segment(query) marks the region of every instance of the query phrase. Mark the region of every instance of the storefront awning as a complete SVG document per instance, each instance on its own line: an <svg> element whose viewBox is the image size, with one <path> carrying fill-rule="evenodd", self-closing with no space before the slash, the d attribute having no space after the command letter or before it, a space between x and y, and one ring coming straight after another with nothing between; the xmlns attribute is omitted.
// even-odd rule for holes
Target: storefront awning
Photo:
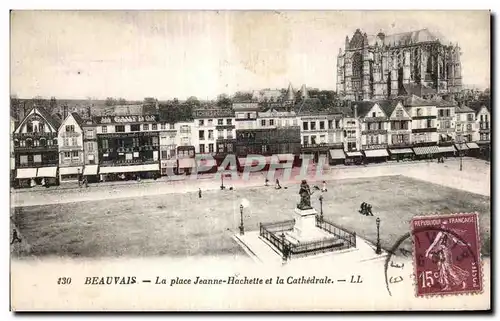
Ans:
<svg viewBox="0 0 500 321"><path fill-rule="evenodd" d="M274 155L278 157L279 162L284 162L293 161L294 159L294 155L292 154L276 154L278 155Z"/></svg>
<svg viewBox="0 0 500 321"><path fill-rule="evenodd" d="M465 143L461 144L457 144L454 146L458 149L457 150L461 151L459 150L467 150L469 149Z"/></svg>
<svg viewBox="0 0 500 321"><path fill-rule="evenodd" d="M440 153L451 152L455 152L456 150L454 146L439 146L438 148Z"/></svg>
<svg viewBox="0 0 500 321"><path fill-rule="evenodd" d="M86 165L84 168L84 175L97 175L98 173L98 165Z"/></svg>
<svg viewBox="0 0 500 321"><path fill-rule="evenodd" d="M376 150L365 150L364 152L366 157L370 158L381 157L387 157L389 156L386 149L378 149Z"/></svg>
<svg viewBox="0 0 500 321"><path fill-rule="evenodd" d="M213 167L217 166L215 159L198 159L196 162L198 167L202 166L207 167Z"/></svg>
<svg viewBox="0 0 500 321"><path fill-rule="evenodd" d="M16 178L18 179L33 178L37 177L37 169L35 168L20 168L22 169L17 169Z"/></svg>
<svg viewBox="0 0 500 321"><path fill-rule="evenodd" d="M330 155L331 159L345 159L345 154L343 150L341 149L331 149L330 151Z"/></svg>
<svg viewBox="0 0 500 321"><path fill-rule="evenodd" d="M479 146L475 143L467 143L467 147L470 149L479 149Z"/></svg>
<svg viewBox="0 0 500 321"><path fill-rule="evenodd" d="M357 151L352 151L354 152L346 152L347 157L362 157L362 156L361 152Z"/></svg>
<svg viewBox="0 0 500 321"><path fill-rule="evenodd" d="M118 166L100 167L100 168L99 174L118 173L141 172L150 171L156 171L160 170L158 164L147 164L145 165L138 165L122 166Z"/></svg>
<svg viewBox="0 0 500 321"><path fill-rule="evenodd" d="M182 169L185 168L194 168L195 166L195 159L193 158L183 158L178 160L178 167Z"/></svg>
<svg viewBox="0 0 500 321"><path fill-rule="evenodd" d="M78 174L83 172L83 166L77 166L73 167L60 167L59 170L60 175L71 175Z"/></svg>
<svg viewBox="0 0 500 321"><path fill-rule="evenodd" d="M164 168L176 168L177 166L177 161L176 159L172 159L170 160L162 160L161 163L161 167Z"/></svg>
<svg viewBox="0 0 500 321"><path fill-rule="evenodd" d="M425 147L414 147L413 150L414 151L416 155L421 155L436 154L440 152L438 146L427 146Z"/></svg>
<svg viewBox="0 0 500 321"><path fill-rule="evenodd" d="M37 177L56 177L57 171L57 167L40 167L42 168L38 168Z"/></svg>
<svg viewBox="0 0 500 321"><path fill-rule="evenodd" d="M269 164L271 164L272 158L271 156L264 156L261 158L256 158L244 157L238 158L238 162L240 165L241 166L251 166L253 167L259 165L261 161L264 161L266 165ZM276 156L275 159L277 159Z"/></svg>
<svg viewBox="0 0 500 321"><path fill-rule="evenodd" d="M391 149L388 151L392 154L413 154L413 150L410 148L401 148L399 149Z"/></svg>

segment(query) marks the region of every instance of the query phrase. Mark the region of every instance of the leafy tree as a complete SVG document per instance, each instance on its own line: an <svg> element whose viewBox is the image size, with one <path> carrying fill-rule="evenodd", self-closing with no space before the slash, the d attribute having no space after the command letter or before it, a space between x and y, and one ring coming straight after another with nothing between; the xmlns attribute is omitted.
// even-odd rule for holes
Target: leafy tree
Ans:
<svg viewBox="0 0 500 321"><path fill-rule="evenodd" d="M201 104L197 97L193 96L189 97L186 101L186 103L193 107L197 107L201 106Z"/></svg>
<svg viewBox="0 0 500 321"><path fill-rule="evenodd" d="M120 105L126 105L127 103L126 99L122 98L119 98L117 102L119 106Z"/></svg>
<svg viewBox="0 0 500 321"><path fill-rule="evenodd" d="M243 102L244 101L251 101L252 99L252 93L247 92L237 91L233 96L233 101Z"/></svg>
<svg viewBox="0 0 500 321"><path fill-rule="evenodd" d="M231 108L232 104L232 100L225 94L222 94L218 96L216 105L222 108L227 108L227 109Z"/></svg>
<svg viewBox="0 0 500 321"><path fill-rule="evenodd" d="M107 97L105 101L105 106L112 106L116 105L116 100L112 97Z"/></svg>

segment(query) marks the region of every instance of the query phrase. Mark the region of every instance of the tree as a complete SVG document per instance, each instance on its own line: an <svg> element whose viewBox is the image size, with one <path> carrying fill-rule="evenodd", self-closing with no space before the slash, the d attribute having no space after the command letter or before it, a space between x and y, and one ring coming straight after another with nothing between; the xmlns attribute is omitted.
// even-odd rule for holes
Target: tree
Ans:
<svg viewBox="0 0 500 321"><path fill-rule="evenodd" d="M126 105L127 103L126 99L122 98L119 98L117 101L118 105Z"/></svg>
<svg viewBox="0 0 500 321"><path fill-rule="evenodd" d="M51 111L54 111L57 107L57 103L56 98L52 96L50 100L50 107Z"/></svg>
<svg viewBox="0 0 500 321"><path fill-rule="evenodd" d="M246 92L237 91L233 96L233 101L241 102L250 101L252 100L252 93Z"/></svg>
<svg viewBox="0 0 500 321"><path fill-rule="evenodd" d="M199 107L201 104L197 97L193 96L189 97L186 101L186 103L193 107Z"/></svg>
<svg viewBox="0 0 500 321"><path fill-rule="evenodd" d="M107 97L105 101L105 106L112 106L116 105L116 100L112 97Z"/></svg>
<svg viewBox="0 0 500 321"><path fill-rule="evenodd" d="M231 108L232 104L232 102L230 98L225 94L220 94L217 99L217 103L216 103L218 107L225 108Z"/></svg>

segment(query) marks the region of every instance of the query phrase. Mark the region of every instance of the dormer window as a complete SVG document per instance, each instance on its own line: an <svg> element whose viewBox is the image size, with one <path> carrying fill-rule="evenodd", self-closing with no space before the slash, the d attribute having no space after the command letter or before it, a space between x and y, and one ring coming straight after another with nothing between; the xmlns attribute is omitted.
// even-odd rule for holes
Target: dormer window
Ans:
<svg viewBox="0 0 500 321"><path fill-rule="evenodd" d="M372 112L372 117L376 117L376 112Z"/></svg>

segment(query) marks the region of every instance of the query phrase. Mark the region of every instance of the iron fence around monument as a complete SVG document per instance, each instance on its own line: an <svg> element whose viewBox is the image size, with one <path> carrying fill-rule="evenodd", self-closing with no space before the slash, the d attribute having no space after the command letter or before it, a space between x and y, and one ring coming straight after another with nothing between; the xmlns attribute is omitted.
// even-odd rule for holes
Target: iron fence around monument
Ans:
<svg viewBox="0 0 500 321"><path fill-rule="evenodd" d="M352 247L356 247L356 234L355 232L351 232L335 225L331 222L329 221L316 216L316 226L330 233L335 235L339 238L345 241L347 246L346 248Z"/></svg>
<svg viewBox="0 0 500 321"><path fill-rule="evenodd" d="M300 243L294 244L289 241L283 236L285 232L294 230L295 220L291 220L260 224L260 236L269 242L281 252L283 256L294 257L301 257L342 250L347 249L352 247L356 247L356 234L336 226L332 223L316 216L316 226L335 236L335 238L326 238L305 243Z"/></svg>

